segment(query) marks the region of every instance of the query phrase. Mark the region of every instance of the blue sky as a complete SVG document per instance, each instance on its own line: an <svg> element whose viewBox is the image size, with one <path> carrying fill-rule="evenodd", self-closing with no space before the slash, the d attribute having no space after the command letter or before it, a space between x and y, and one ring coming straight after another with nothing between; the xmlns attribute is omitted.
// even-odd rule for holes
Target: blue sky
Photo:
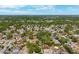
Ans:
<svg viewBox="0 0 79 59"><path fill-rule="evenodd" d="M79 5L0 5L0 15L79 15Z"/></svg>

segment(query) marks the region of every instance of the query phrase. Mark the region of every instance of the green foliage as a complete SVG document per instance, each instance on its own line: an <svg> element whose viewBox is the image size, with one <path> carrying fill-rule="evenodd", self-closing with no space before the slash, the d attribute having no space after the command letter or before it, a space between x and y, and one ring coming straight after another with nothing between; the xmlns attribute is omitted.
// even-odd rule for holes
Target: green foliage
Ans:
<svg viewBox="0 0 79 59"><path fill-rule="evenodd" d="M6 30L7 27L3 25L0 25L0 30L1 32L5 30Z"/></svg>
<svg viewBox="0 0 79 59"><path fill-rule="evenodd" d="M27 33L25 32L21 34L22 37L27 36Z"/></svg>
<svg viewBox="0 0 79 59"><path fill-rule="evenodd" d="M20 35L23 37L26 36L32 36L33 34L33 32L29 30L27 31L26 31Z"/></svg>
<svg viewBox="0 0 79 59"><path fill-rule="evenodd" d="M51 45L56 44L51 40L47 41L44 43L50 46L53 46Z"/></svg>
<svg viewBox="0 0 79 59"><path fill-rule="evenodd" d="M59 35L57 35L56 39L62 44L64 44L68 42L69 40L69 39L62 37Z"/></svg>
<svg viewBox="0 0 79 59"><path fill-rule="evenodd" d="M72 38L72 42L78 42L79 41L78 38L72 37L71 40Z"/></svg>
<svg viewBox="0 0 79 59"><path fill-rule="evenodd" d="M36 41L36 43L39 47L40 43L41 45L40 41Z"/></svg>
<svg viewBox="0 0 79 59"><path fill-rule="evenodd" d="M37 53L41 53L41 49L37 44L33 43L27 42L27 47L29 51L29 53L33 53L33 52Z"/></svg>
<svg viewBox="0 0 79 59"><path fill-rule="evenodd" d="M77 39L72 39L72 42L78 42L79 40Z"/></svg>
<svg viewBox="0 0 79 59"><path fill-rule="evenodd" d="M33 39L33 35L29 35L29 39Z"/></svg>
<svg viewBox="0 0 79 59"><path fill-rule="evenodd" d="M10 32L8 33L7 34L7 39L11 39L13 36L14 35Z"/></svg>
<svg viewBox="0 0 79 59"><path fill-rule="evenodd" d="M75 34L79 34L79 30L75 30L74 32Z"/></svg>
<svg viewBox="0 0 79 59"><path fill-rule="evenodd" d="M50 40L50 37L51 33L50 33L46 31L46 32L41 31L37 33L37 37L41 42L42 40L42 42L46 40Z"/></svg>
<svg viewBox="0 0 79 59"><path fill-rule="evenodd" d="M63 30L67 33L69 33L69 31L71 31L73 29L71 24L66 24L65 26L65 30Z"/></svg>
<svg viewBox="0 0 79 59"><path fill-rule="evenodd" d="M68 52L71 54L75 53L71 47L67 45L63 45L63 46L67 51Z"/></svg>
<svg viewBox="0 0 79 59"><path fill-rule="evenodd" d="M57 35L56 39L61 43L61 46L62 44L64 48L70 53L74 53L71 47L67 45L64 44L70 42L69 40L72 40L72 42L78 42L78 39L73 37L71 38L70 38L72 34L79 34L79 30L73 31L73 29L72 25L76 25L79 29L79 17L64 16L0 16L0 32L3 33L4 32L3 36L4 35L7 35L7 39L11 39L13 36L12 32L13 33L17 33L18 34L20 33L16 30L22 28L23 28L25 32L21 34L23 41L21 42L27 42L27 49L28 47L29 53L33 53L33 52L37 53L41 53L41 49L42 48L38 47L44 44L47 44L48 46L52 46L54 43L51 38L51 33L47 31L44 30L44 28L49 27L52 25L54 25L53 29L56 31L56 34L60 33L58 34L60 35ZM37 35L38 41L35 42L37 43L31 43L26 41L25 35L26 36L30 38L28 39L33 39L34 37L34 32L33 32L35 28L33 27L35 26L39 27L39 31L35 32L37 33L36 37ZM6 34L6 29L11 29L10 26L13 26L17 28L15 30L14 28L11 32L7 33ZM68 38L70 39L64 38L63 38L61 34L68 35ZM27 30L27 27L32 28L32 32L31 30ZM65 27L65 29L63 26L63 29L61 29L61 26L60 25L66 26ZM57 31L58 29L62 30L63 30L65 30L61 32ZM2 44L1 46L0 44L0 48L3 48ZM59 26L54 26L57 25ZM16 41L15 43L17 44ZM25 46L24 44L23 46ZM23 25L25 26L22 26ZM42 30L44 31L41 31Z"/></svg>
<svg viewBox="0 0 79 59"><path fill-rule="evenodd" d="M0 43L0 48L4 49L3 48L5 47L1 44Z"/></svg>
<svg viewBox="0 0 79 59"><path fill-rule="evenodd" d="M15 25L16 29L20 29L22 26L21 27L22 23L21 25L22 22L16 22Z"/></svg>
<svg viewBox="0 0 79 59"><path fill-rule="evenodd" d="M62 38L60 34L57 34L56 36L56 40L57 38L58 40Z"/></svg>
<svg viewBox="0 0 79 59"><path fill-rule="evenodd" d="M48 44L50 47L53 43L54 45L54 43L50 37L51 37L51 33L50 33L46 31L45 32L41 31L37 33L37 38L44 44Z"/></svg>
<svg viewBox="0 0 79 59"><path fill-rule="evenodd" d="M62 19L55 19L57 20L53 21L53 24L57 25L61 25L64 24L64 20Z"/></svg>
<svg viewBox="0 0 79 59"><path fill-rule="evenodd" d="M58 40L62 43L60 44L64 44L68 42L69 40L70 39L63 38Z"/></svg>

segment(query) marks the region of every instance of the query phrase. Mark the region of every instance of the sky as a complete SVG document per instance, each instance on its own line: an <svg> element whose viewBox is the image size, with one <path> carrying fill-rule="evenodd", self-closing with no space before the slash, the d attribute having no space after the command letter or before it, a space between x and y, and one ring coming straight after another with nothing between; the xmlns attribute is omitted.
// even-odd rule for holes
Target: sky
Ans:
<svg viewBox="0 0 79 59"><path fill-rule="evenodd" d="M0 15L79 15L79 5L0 5Z"/></svg>

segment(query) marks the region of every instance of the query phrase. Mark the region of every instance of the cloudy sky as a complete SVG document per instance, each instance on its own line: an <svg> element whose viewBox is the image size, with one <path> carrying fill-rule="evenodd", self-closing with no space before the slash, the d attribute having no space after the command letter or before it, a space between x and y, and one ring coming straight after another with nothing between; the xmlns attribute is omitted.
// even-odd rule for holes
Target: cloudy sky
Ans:
<svg viewBox="0 0 79 59"><path fill-rule="evenodd" d="M0 15L79 15L79 5L0 5Z"/></svg>

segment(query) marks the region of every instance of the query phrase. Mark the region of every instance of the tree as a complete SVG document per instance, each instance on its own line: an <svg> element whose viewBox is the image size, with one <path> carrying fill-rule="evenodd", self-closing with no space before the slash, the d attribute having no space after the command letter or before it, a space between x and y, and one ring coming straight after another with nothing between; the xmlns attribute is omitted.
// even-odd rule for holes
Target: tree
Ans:
<svg viewBox="0 0 79 59"><path fill-rule="evenodd" d="M37 53L41 53L41 49L37 44L33 43L27 42L27 47L29 51L29 53L33 53L33 52Z"/></svg>
<svg viewBox="0 0 79 59"><path fill-rule="evenodd" d="M62 44L64 44L68 42L69 40L69 39L62 37L60 36L62 35L57 35L56 39Z"/></svg>
<svg viewBox="0 0 79 59"><path fill-rule="evenodd" d="M74 32L75 34L79 34L79 30L75 30Z"/></svg>
<svg viewBox="0 0 79 59"><path fill-rule="evenodd" d="M49 31L42 32L44 31L39 31L37 34L37 38L43 43L41 44L46 44L50 46L53 44L54 44L54 43L51 38L51 33L47 32Z"/></svg>
<svg viewBox="0 0 79 59"><path fill-rule="evenodd" d="M69 30L70 31L73 29L71 24L66 24L65 27L64 31L69 34Z"/></svg>
<svg viewBox="0 0 79 59"><path fill-rule="evenodd" d="M7 39L11 39L13 36L11 32L7 33Z"/></svg>
<svg viewBox="0 0 79 59"><path fill-rule="evenodd" d="M68 52L71 54L75 53L71 47L67 45L64 44L63 46L67 51Z"/></svg>

